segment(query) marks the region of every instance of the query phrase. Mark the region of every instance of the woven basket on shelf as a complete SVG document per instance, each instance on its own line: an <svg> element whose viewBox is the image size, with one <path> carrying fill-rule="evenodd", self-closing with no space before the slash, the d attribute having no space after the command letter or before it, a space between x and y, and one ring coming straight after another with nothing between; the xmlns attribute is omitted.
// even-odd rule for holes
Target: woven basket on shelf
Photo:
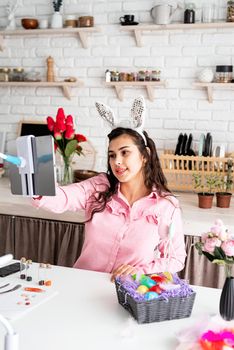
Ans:
<svg viewBox="0 0 234 350"><path fill-rule="evenodd" d="M132 316L136 319L139 324L145 323L158 322L189 317L191 314L195 298L196 293L194 292L190 295L186 297L179 297L179 296L171 298L167 301L164 299L156 299L148 301L135 301L129 294L121 284L121 283L115 280L116 290L119 304L129 311Z"/></svg>

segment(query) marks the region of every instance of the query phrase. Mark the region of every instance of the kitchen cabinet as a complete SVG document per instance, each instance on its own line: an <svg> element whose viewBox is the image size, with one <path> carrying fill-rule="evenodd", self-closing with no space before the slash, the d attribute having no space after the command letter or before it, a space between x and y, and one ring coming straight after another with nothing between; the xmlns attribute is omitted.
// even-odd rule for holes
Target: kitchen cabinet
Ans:
<svg viewBox="0 0 234 350"><path fill-rule="evenodd" d="M109 87L114 87L116 91L116 93L118 97L121 102L124 98L124 89L127 88L135 88L142 87L146 89L148 97L150 101L154 101L154 88L162 88L167 86L167 82L165 81L119 81L117 82L106 82L105 85Z"/></svg>
<svg viewBox="0 0 234 350"><path fill-rule="evenodd" d="M0 82L0 87L26 87L58 87L62 89L63 94L66 98L70 100L71 98L71 93L70 91L72 87L80 87L84 85L83 81L79 80L75 82L66 82L62 81L52 82L40 81L36 82L26 81L18 81L4 82Z"/></svg>
<svg viewBox="0 0 234 350"><path fill-rule="evenodd" d="M35 262L43 262L63 266L72 267L79 256L83 245L84 235L84 223L75 223L50 220L46 220L38 218L25 217L0 214L0 256L8 253L12 253L15 259L19 259L23 256Z"/></svg>
<svg viewBox="0 0 234 350"><path fill-rule="evenodd" d="M155 31L176 30L189 30L217 28L222 28L233 29L234 27L234 22L220 22L212 23L214 22L210 23L192 23L188 24L180 23L173 23L164 25L148 24L133 25L127 26L122 26L120 27L120 31L132 33L133 34L135 38L136 44L138 47L143 47L142 34L147 31L153 32L151 31Z"/></svg>
<svg viewBox="0 0 234 350"><path fill-rule="evenodd" d="M234 83L206 83L197 82L193 83L193 86L200 88L204 88L206 90L207 94L207 96L209 103L212 103L213 101L213 90L216 89L224 89L228 90L229 89L233 90L234 88Z"/></svg>
<svg viewBox="0 0 234 350"><path fill-rule="evenodd" d="M3 50L4 46L4 38L10 36L38 36L45 35L49 36L54 35L73 35L73 34L77 35L77 36L81 42L83 48L88 48L88 36L94 33L101 32L101 28L99 27L80 27L76 28L71 28L49 29L31 29L25 30L27 29L7 30L1 30L0 33L0 50Z"/></svg>

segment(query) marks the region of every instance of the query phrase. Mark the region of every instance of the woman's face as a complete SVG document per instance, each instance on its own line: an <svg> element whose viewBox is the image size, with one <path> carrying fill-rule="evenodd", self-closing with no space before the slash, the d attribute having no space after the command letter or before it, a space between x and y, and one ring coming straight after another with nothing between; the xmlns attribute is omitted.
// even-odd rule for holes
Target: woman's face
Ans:
<svg viewBox="0 0 234 350"><path fill-rule="evenodd" d="M143 169L145 161L143 156L139 151L137 146L135 145L133 139L129 135L125 134L118 137L110 141L109 146L108 153L109 163L112 171L115 177L121 182L128 182L132 180L135 180L143 176Z"/></svg>

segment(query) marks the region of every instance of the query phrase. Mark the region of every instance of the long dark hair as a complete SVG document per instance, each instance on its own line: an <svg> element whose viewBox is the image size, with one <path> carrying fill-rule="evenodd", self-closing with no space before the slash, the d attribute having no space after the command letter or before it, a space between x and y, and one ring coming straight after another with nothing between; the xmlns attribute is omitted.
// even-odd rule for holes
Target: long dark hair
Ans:
<svg viewBox="0 0 234 350"><path fill-rule="evenodd" d="M146 146L143 138L139 133L132 129L123 127L119 127L114 129L108 134L109 142L118 137L122 135L129 135L132 139L137 147L139 151L146 161L143 171L145 185L147 189L151 190L155 189L159 196L165 196L171 194L171 192L167 186L167 181L163 173L158 155L154 141L148 136L147 132L143 131L143 133L146 139L147 144ZM95 198L93 202L93 208L90 217L88 221L90 221L95 213L102 212L105 208L107 202L111 200L112 196L117 192L118 186L118 179L114 175L111 169L108 158L107 167L107 177L109 181L109 187L105 191L96 193Z"/></svg>

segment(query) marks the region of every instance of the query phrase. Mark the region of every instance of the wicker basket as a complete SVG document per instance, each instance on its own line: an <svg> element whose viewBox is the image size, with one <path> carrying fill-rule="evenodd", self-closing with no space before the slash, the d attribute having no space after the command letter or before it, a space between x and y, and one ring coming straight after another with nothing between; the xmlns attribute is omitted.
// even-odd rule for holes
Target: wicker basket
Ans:
<svg viewBox="0 0 234 350"><path fill-rule="evenodd" d="M139 324L145 323L158 322L169 320L185 318L190 316L192 311L196 293L194 292L187 297L175 297L171 298L167 301L164 299L153 299L155 300L137 302L131 297L121 283L115 280L116 290L119 304L129 311L132 316L136 319Z"/></svg>

